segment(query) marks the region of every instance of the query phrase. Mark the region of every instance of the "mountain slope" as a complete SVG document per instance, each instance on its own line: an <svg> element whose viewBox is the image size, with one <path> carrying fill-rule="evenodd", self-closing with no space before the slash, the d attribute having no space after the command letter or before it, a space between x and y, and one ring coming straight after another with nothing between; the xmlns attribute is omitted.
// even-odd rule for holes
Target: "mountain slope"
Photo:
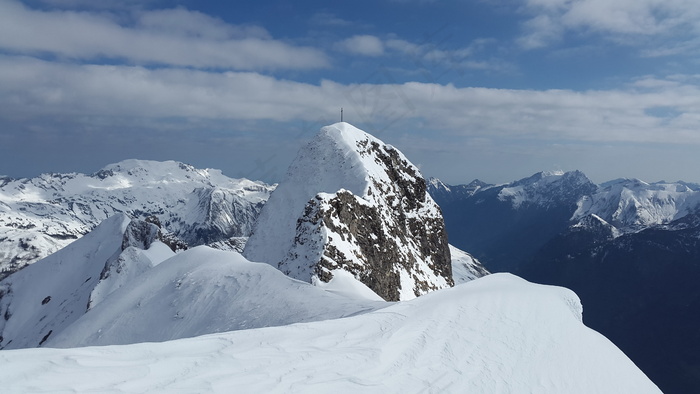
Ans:
<svg viewBox="0 0 700 394"><path fill-rule="evenodd" d="M261 212L253 234L246 245L244 254L249 260L267 262L294 278L310 282L328 282L338 270L345 270L386 300L392 301L410 299L428 292L453 285L450 254L441 212L427 192L425 181L416 167L397 149L346 123L338 123L324 128L309 144L301 149L288 171L286 178L275 190Z"/></svg>
<svg viewBox="0 0 700 394"><path fill-rule="evenodd" d="M185 164L171 161L163 162L127 160L106 167L92 175L76 174L46 174L30 179L13 180L5 179L0 186L0 272L9 273L49 255L85 234L106 218L123 211L136 218L157 217L165 230L171 232L191 245L221 241L236 236L248 236L259 211L274 187L244 179L230 179L217 170L201 170Z"/></svg>
<svg viewBox="0 0 700 394"><path fill-rule="evenodd" d="M230 392L231 388L247 392L435 392L468 391L472 393L516 392L572 393L660 393L658 389L628 358L606 339L581 323L581 306L576 296L566 289L534 285L507 274L489 276L376 311L349 318L233 332L159 343L76 349L30 349L0 352L0 378L6 391L29 392L40 388L58 391L137 392Z"/></svg>
<svg viewBox="0 0 700 394"><path fill-rule="evenodd" d="M221 332L340 318L366 312L390 305L382 301L370 301L338 295L290 278L265 263L250 263L238 253L214 250L204 245L178 254L144 273L114 293L108 298L85 314L68 328L46 342L46 347L68 347L156 342Z"/></svg>
<svg viewBox="0 0 700 394"><path fill-rule="evenodd" d="M682 183L668 183L660 182L651 184L635 179L619 179L602 184L597 192L589 196L585 196L579 201L577 209L572 216L572 220L576 221L588 215L594 214L613 225L622 232L634 232L654 225L665 224L694 212L700 205L700 192L694 190Z"/></svg>
<svg viewBox="0 0 700 394"><path fill-rule="evenodd" d="M3 349L10 348L36 347L42 345L52 334L56 334L66 328L87 310L90 294L100 279L100 274L106 262L121 253L121 239L130 220L124 215L117 215L104 222L93 231L78 241L36 264L31 265L0 282L0 311L4 317L0 322L0 345Z"/></svg>
<svg viewBox="0 0 700 394"><path fill-rule="evenodd" d="M42 346L63 347L120 344L150 341L162 341L211 333L342 317L387 306L385 302L372 301L348 292L340 296L288 277L266 264L248 262L239 253L219 251L203 246L176 254L158 240L159 230L156 225L118 214L102 222L97 228L63 249L9 276L0 282L0 349L12 349Z"/></svg>

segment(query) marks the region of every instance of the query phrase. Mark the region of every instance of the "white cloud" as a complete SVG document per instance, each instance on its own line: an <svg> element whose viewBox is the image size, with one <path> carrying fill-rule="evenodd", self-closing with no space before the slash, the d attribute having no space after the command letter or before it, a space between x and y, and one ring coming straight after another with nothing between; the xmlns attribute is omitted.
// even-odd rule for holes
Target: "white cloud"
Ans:
<svg viewBox="0 0 700 394"><path fill-rule="evenodd" d="M235 26L227 23L220 19L196 11L192 11L180 7L172 9L156 10L141 12L137 16L139 26L145 30L185 37L196 37L214 40L243 39L248 38L269 39L273 38L264 28L257 26Z"/></svg>
<svg viewBox="0 0 700 394"><path fill-rule="evenodd" d="M330 114L334 117L339 107L344 106L351 121L379 128L390 125L395 121L412 119L411 124L423 124L424 128L454 135L484 136L490 138L535 140L660 142L679 144L700 144L700 86L697 81L681 83L678 75L671 81L649 77L631 84L628 89L579 92L567 90L522 90L455 87L430 83L382 84L356 84L346 85L325 81L318 85L283 80L250 72L210 72L182 69L148 69L140 67L56 64L32 58L0 57L0 118L26 121L54 116L73 117L172 118L259 121L277 121L314 120ZM668 108L667 116L653 115L656 108Z"/></svg>
<svg viewBox="0 0 700 394"><path fill-rule="evenodd" d="M353 54L357 54L367 56L381 56L384 52L384 43L378 38L371 35L356 35L337 43L336 47L340 50L349 52Z"/></svg>
<svg viewBox="0 0 700 394"><path fill-rule="evenodd" d="M546 46L559 40L568 31L580 33L592 32L604 34L607 38L640 45L639 38L643 37L647 39L667 37L675 37L682 41L700 35L700 2L692 0L526 0L524 9L533 16L523 24L524 34L517 42L524 48L530 49ZM629 39L637 36L636 40Z"/></svg>
<svg viewBox="0 0 700 394"><path fill-rule="evenodd" d="M338 27L345 27L352 26L353 23L347 20L341 18L332 13L326 12L318 12L310 18L310 22L316 25Z"/></svg>
<svg viewBox="0 0 700 394"><path fill-rule="evenodd" d="M89 60L104 57L123 60L138 64L159 64L181 66L225 68L243 70L270 69L298 69L321 68L328 66L328 59L321 51L312 48L295 46L276 40L269 39L265 29L248 26L234 26L200 13L180 9L142 12L136 26L123 26L101 13L66 11L43 11L33 10L13 1L0 1L0 48L11 51L30 54L50 53L63 58Z"/></svg>
<svg viewBox="0 0 700 394"><path fill-rule="evenodd" d="M550 16L545 14L543 14L532 18L524 23L524 28L529 33L517 40L517 41L520 46L525 49L534 49L547 46L560 39L564 30L561 24Z"/></svg>

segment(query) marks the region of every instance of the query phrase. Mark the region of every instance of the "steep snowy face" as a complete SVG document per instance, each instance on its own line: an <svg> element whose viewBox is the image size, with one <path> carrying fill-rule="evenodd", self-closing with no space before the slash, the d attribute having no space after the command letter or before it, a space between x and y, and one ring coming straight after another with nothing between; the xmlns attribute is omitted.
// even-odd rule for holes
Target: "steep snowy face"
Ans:
<svg viewBox="0 0 700 394"><path fill-rule="evenodd" d="M249 260L266 262L279 268L289 276L309 282L329 282L337 269L346 271L386 300L401 300L413 298L431 291L453 285L449 250L442 216L439 208L428 194L426 184L419 172L397 149L346 123L339 123L326 127L300 152L288 171L286 178L276 189L262 211L253 234L246 245L244 253Z"/></svg>
<svg viewBox="0 0 700 394"><path fill-rule="evenodd" d="M577 221L593 213L623 232L637 231L653 225L665 224L694 212L700 209L700 192L694 190L682 183L655 183L651 184L635 179L621 179L602 184L596 193L584 197L579 201L577 209L573 215L572 220Z"/></svg>
<svg viewBox="0 0 700 394"><path fill-rule="evenodd" d="M106 218L122 211L138 218L144 218L152 215L158 218L165 230L173 233L192 245L221 241L231 237L250 235L256 217L274 187L244 179L232 179L225 176L218 170L198 169L186 164L170 161L164 162L128 160L105 167L93 175L75 174L44 174L36 178L16 180L5 179L0 182L0 271L12 272L27 264L47 256L85 234Z"/></svg>
<svg viewBox="0 0 700 394"><path fill-rule="evenodd" d="M501 201L510 201L513 207L517 208L526 203L535 204L544 207L563 204L574 204L582 196L590 194L597 190L597 186L591 181L581 171L571 171L569 172L540 172L530 177L512 183L503 187L498 196Z"/></svg>
<svg viewBox="0 0 700 394"><path fill-rule="evenodd" d="M481 262L470 254L451 245L449 245L452 261L453 278L456 285L470 281L490 274L488 270L483 266Z"/></svg>
<svg viewBox="0 0 700 394"><path fill-rule="evenodd" d="M0 349L12 349L43 346L46 341L62 332L111 293L163 260L174 254L169 247L158 241L159 230L155 225L142 221L132 220L124 214L118 214L106 220L85 236L57 252L0 281Z"/></svg>

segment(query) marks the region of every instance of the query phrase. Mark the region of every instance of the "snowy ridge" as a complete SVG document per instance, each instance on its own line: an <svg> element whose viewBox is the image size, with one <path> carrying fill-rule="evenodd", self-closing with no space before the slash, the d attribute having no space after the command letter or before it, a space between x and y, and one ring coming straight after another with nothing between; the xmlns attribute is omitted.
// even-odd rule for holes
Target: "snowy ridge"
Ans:
<svg viewBox="0 0 700 394"><path fill-rule="evenodd" d="M0 352L2 389L12 392L30 392L40 388L57 391L100 392L230 392L232 387L248 392L445 392L468 391L472 393L517 392L571 393L661 393L658 389L624 354L605 338L581 324L581 306L575 294L563 288L535 285L508 274L494 274L468 283L354 317L262 329L237 331L159 343L75 349L30 349Z"/></svg>
<svg viewBox="0 0 700 394"><path fill-rule="evenodd" d="M591 214L578 219L580 220L570 227L572 229L580 229L597 230L608 236L605 238L614 238L618 237L623 234L614 226L610 224L599 216L595 214Z"/></svg>
<svg viewBox="0 0 700 394"><path fill-rule="evenodd" d="M346 123L338 123L325 128L305 147L301 149L288 171L286 179L278 186L261 212L254 232L243 253L249 260L268 262L294 278L313 283L330 281L337 270L346 270L386 300L409 299L436 289L453 285L446 235L440 209L428 194L425 182L417 168L409 162L401 152L370 135Z"/></svg>
<svg viewBox="0 0 700 394"><path fill-rule="evenodd" d="M263 183L225 177L219 170L195 168L189 165L172 161L161 162L136 160L126 160L106 167L94 174L44 174L33 179L5 180L0 187L0 270L13 271L50 254L85 234L102 221L116 213L123 212L140 218L155 214L166 229L193 245L223 240L230 237L250 235L255 218L274 187Z"/></svg>
<svg viewBox="0 0 700 394"><path fill-rule="evenodd" d="M583 197L578 203L577 209L572 216L572 220L577 221L590 214L594 214L623 232L637 231L650 226L665 224L697 211L700 207L700 192L693 190L683 183L655 183L651 184L635 179L619 179L602 184L597 192L591 195Z"/></svg>
<svg viewBox="0 0 700 394"><path fill-rule="evenodd" d="M288 277L266 264L248 262L239 253L220 251L201 246L176 254L157 239L158 227L145 221L133 220L123 214L119 214L104 221L94 230L65 248L9 276L0 283L0 350L42 346L61 347L124 344L151 341L162 341L218 332L272 326L343 317L388 306L384 301L368 300L366 296L351 290L338 295Z"/></svg>
<svg viewBox="0 0 700 394"><path fill-rule="evenodd" d="M358 299L353 291L337 295L306 283L294 280L266 264L249 262L238 253L216 250L200 245L164 261L132 280L44 345L50 347L68 347L158 342L220 332L285 325L296 323L340 318L366 312L390 305L382 301Z"/></svg>
<svg viewBox="0 0 700 394"><path fill-rule="evenodd" d="M448 185L444 183L439 179L432 177L427 182L428 190L432 198L440 205L458 200L467 198L493 185L481 181L477 179L465 185Z"/></svg>
<svg viewBox="0 0 700 394"><path fill-rule="evenodd" d="M120 253L123 234L130 220L124 215L117 215L104 222L92 232L76 242L36 264L32 265L0 282L0 311L4 317L0 322L0 348L18 348L39 346L49 338L52 333L59 333L84 313L89 301L90 293L100 279L100 274L106 262Z"/></svg>

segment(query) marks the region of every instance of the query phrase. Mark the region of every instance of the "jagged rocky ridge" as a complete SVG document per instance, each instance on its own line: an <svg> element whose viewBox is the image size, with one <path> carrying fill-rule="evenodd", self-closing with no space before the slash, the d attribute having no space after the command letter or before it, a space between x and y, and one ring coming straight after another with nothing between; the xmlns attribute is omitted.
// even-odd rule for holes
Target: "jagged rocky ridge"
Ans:
<svg viewBox="0 0 700 394"><path fill-rule="evenodd" d="M4 178L0 185L0 278L30 263L47 256L85 234L107 218L121 211L142 219L153 217L159 222L164 234L170 234L192 246L224 241L232 237L247 237L251 232L255 219L274 186L243 179L232 179L225 176L218 170L198 169L186 164L170 161L164 162L127 160L106 167L94 174L44 174L36 178L15 180Z"/></svg>
<svg viewBox="0 0 700 394"><path fill-rule="evenodd" d="M418 169L395 148L346 123L339 123L323 128L317 136L300 151L283 181L272 194L262 211L253 234L246 245L244 256L253 261L264 261L277 267L290 276L309 282L330 282L338 269L350 272L354 277L386 300L405 300L454 284L447 235L440 209L427 192L426 184Z"/></svg>

